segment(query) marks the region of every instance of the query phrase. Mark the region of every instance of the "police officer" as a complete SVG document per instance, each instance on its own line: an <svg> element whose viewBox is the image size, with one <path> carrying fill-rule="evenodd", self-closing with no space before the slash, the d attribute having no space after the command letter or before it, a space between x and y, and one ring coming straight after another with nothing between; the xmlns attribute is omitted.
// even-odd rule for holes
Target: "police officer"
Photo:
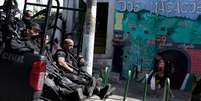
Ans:
<svg viewBox="0 0 201 101"><path fill-rule="evenodd" d="M22 35L23 39L24 38L27 48L28 47L33 50L33 51L35 54L39 54L40 50L40 45L39 40L40 42L39 34L41 30L40 27L40 25L34 22L31 22L29 28L28 26Z"/></svg>
<svg viewBox="0 0 201 101"><path fill-rule="evenodd" d="M20 39L19 38L12 35L12 37L10 37L7 41L6 39L6 44L5 49L8 49L6 50L11 51L15 53L21 53L19 54L23 53L22 54L26 52L28 52L38 54L40 50L40 45L37 39L38 39L39 33L41 29L40 30L40 25L36 24L38 23L33 23L33 21L30 25L30 27L26 28L23 32Z"/></svg>
<svg viewBox="0 0 201 101"><path fill-rule="evenodd" d="M66 39L64 39L63 48L65 49L58 49L54 56L57 66L66 72L65 75L66 77L75 83L80 85L84 85L85 86L87 91L85 92L84 92L87 96L91 96L93 94L94 90L98 90L96 88L96 79L93 77L89 75L86 74L88 73L81 71L78 70L80 69L74 66L77 66L76 62L75 64L75 59L72 54L73 50L74 44L73 40L72 40L68 38ZM107 85L102 89L96 92L98 93L95 94L98 94L100 98L103 98L107 92L110 88L110 85ZM79 60L83 61L83 58Z"/></svg>
<svg viewBox="0 0 201 101"><path fill-rule="evenodd" d="M93 79L89 78L88 79L92 80L90 81L88 80L79 76L78 77L78 72L80 72L76 70L77 66L75 62L72 58L73 58L72 52L73 50L74 44L73 40L69 39L65 39L63 44L63 48L65 49L58 49L56 53L55 54L55 60L57 64L57 66L66 72L65 76L71 80L72 81L78 84L85 85L90 85L94 88L91 89L94 89L95 85L93 81ZM93 94L92 93L92 91L91 91L89 95Z"/></svg>
<svg viewBox="0 0 201 101"><path fill-rule="evenodd" d="M23 15L22 20L26 26L26 27L30 27L31 21L32 23L33 12L30 10L26 10Z"/></svg>

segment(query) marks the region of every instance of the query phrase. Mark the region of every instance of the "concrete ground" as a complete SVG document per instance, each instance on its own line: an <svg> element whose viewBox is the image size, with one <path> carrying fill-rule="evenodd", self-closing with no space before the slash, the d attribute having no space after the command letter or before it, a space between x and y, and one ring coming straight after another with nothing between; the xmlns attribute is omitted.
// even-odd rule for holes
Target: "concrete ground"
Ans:
<svg viewBox="0 0 201 101"><path fill-rule="evenodd" d="M113 85L112 86L116 88L116 89L110 97L108 98L103 101L123 101L123 97L124 87L125 81L123 80L119 80L117 75L119 74L112 73L110 76L109 82ZM128 97L127 95L126 101L143 101L144 89L144 84L140 83L135 82L137 81L132 80L130 83L128 93ZM173 98L172 97L170 101L190 101L190 92L186 92L177 90L172 90L173 92L174 97ZM148 90L148 97L147 101L162 101L163 95L163 89L161 89L156 92L152 91L149 88ZM92 96L91 98L84 100L87 101L102 101L104 100L100 100L98 96Z"/></svg>

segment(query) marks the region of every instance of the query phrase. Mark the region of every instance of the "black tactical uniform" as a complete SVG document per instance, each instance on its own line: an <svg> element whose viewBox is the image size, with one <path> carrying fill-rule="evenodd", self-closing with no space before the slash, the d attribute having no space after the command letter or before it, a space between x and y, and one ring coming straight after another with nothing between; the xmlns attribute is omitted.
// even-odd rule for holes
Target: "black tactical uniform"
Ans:
<svg viewBox="0 0 201 101"><path fill-rule="evenodd" d="M69 63L73 66L75 67L73 72L66 71L65 76L69 79L75 83L80 85L84 85L85 86L85 90L84 90L86 95L89 96L91 96L93 92L93 91L95 88L96 83L95 78L94 78L86 73L87 72L79 71L79 68L74 66L78 66L77 65L76 61L72 58L74 58L71 53L68 52L62 49L58 49L54 56L54 57L57 63L57 66L62 69L63 67L59 65L57 59L60 57L62 57L66 59L65 61L68 63ZM77 72L75 69L76 69L78 70Z"/></svg>

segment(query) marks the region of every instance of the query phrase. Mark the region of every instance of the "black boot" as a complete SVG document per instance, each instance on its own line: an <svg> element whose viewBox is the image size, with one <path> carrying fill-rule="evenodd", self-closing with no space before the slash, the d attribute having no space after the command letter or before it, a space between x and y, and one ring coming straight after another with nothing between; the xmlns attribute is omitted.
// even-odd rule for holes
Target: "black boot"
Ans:
<svg viewBox="0 0 201 101"><path fill-rule="evenodd" d="M111 87L111 85L109 84L107 85L103 88L101 89L99 94L98 95L100 98L101 99L105 98L107 94Z"/></svg>

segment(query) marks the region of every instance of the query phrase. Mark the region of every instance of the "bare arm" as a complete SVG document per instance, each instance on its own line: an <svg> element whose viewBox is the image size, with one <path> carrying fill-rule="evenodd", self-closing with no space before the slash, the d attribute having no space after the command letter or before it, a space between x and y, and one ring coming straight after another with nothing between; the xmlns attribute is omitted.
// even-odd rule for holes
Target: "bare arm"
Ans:
<svg viewBox="0 0 201 101"><path fill-rule="evenodd" d="M70 66L69 67L67 62L66 62L64 57L58 57L58 62L60 66L64 67L64 69L69 71L72 72L73 72L73 70Z"/></svg>

